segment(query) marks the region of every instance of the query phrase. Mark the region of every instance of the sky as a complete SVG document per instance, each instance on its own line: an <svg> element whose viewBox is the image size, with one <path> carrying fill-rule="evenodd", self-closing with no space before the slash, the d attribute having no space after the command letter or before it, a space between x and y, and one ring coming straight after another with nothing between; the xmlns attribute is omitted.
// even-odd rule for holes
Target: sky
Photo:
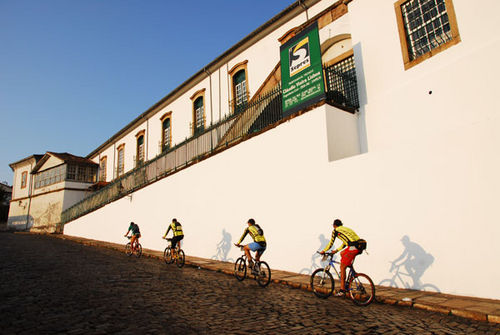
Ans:
<svg viewBox="0 0 500 335"><path fill-rule="evenodd" d="M293 0L214 0L210 1L134 0L0 0L0 141L0 182L13 183L13 173L8 165L35 154L43 154L48 151L65 152L84 157L170 92L253 31L294 2Z"/></svg>

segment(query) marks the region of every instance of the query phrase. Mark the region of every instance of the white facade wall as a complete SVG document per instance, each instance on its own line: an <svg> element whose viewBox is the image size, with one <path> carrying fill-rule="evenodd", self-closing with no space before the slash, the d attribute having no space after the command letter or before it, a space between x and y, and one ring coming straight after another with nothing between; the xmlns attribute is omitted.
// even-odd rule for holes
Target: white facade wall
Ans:
<svg viewBox="0 0 500 335"><path fill-rule="evenodd" d="M129 130L125 136L118 139L91 158L97 164L100 156L107 155L108 159L107 182L117 177L116 173L117 165L117 147L125 142L125 173L131 170L135 167L133 159L136 154L136 145L135 134L142 129L146 129L147 147L147 160L152 159L162 152L158 149L161 142L161 123L160 119L166 112L172 112L171 122L172 140L172 147L192 136L193 108L193 102L190 98L197 91L205 88L204 101L206 128L231 114L230 103L232 99L232 81L228 74L229 70L235 65L247 59L247 82L250 98L254 95L274 68L279 62L279 38L289 30L302 24L306 21L305 11L279 27L223 64L216 71L207 72L204 79L148 118L144 123ZM333 4L328 1L322 1L308 9L307 17L311 18ZM115 147L112 160L109 153L111 146ZM110 174L111 161L113 161L114 174Z"/></svg>
<svg viewBox="0 0 500 335"><path fill-rule="evenodd" d="M186 236L183 247L188 255L212 258L218 255L217 245L230 233L229 243L237 242L250 216L262 225L269 245L264 257L273 268L308 273L319 264L314 252L325 245L331 233L333 219L337 217L368 241L368 253L357 258L356 269L369 274L377 285L393 278L390 264L408 252L415 257L405 264L430 259L426 266L420 266L422 272L417 289L429 284L446 293L500 299L500 272L496 264L500 254L500 246L493 240L500 233L497 203L500 196L500 157L496 154L500 140L500 106L495 94L500 72L493 56L500 52L499 27L495 24L500 2L492 0L477 3L465 0L453 0L461 42L405 71L402 58L393 0L354 0L349 5L349 14L319 32L322 40L333 37L350 29L358 79L361 107L356 119L333 107L325 106L316 109L136 192L66 225L65 234L125 243L124 234L131 220L141 226L143 248L162 250L166 243L160 238L173 216L181 220ZM265 75L252 72L253 59L263 50L257 45L248 54L249 83ZM485 273L480 285L474 285L476 274L472 267ZM232 247L224 259L235 260L240 251ZM275 67L277 58L261 66ZM240 54L239 61L247 58Z"/></svg>
<svg viewBox="0 0 500 335"><path fill-rule="evenodd" d="M18 167L14 170L14 177L12 199L16 199L28 197L29 193L29 190L31 186L31 177L30 173L35 163L28 163L22 165ZM22 176L25 171L27 175L26 187L22 188Z"/></svg>

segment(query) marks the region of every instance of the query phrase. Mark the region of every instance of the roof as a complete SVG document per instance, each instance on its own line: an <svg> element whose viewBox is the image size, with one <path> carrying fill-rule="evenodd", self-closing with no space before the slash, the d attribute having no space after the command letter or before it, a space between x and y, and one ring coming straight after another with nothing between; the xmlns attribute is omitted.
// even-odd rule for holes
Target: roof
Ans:
<svg viewBox="0 0 500 335"><path fill-rule="evenodd" d="M133 127L136 123L145 118L149 115L157 111L167 101L176 97L185 88L189 86L192 82L194 87L202 78L197 81L194 81L207 73L211 73L212 69L217 67L221 63L228 60L231 55L237 55L239 49L260 40L260 35L270 29L278 27L283 23L287 16L295 17L301 13L307 8L319 2L321 0L298 0L276 15L244 38L243 39L200 70L143 113L136 118L101 145L85 157L90 158L119 138L123 134Z"/></svg>
<svg viewBox="0 0 500 335"><path fill-rule="evenodd" d="M0 189L1 189L7 192L8 193L12 193L12 186L10 186L6 184L0 182Z"/></svg>
<svg viewBox="0 0 500 335"><path fill-rule="evenodd" d="M15 167L15 166L24 162L26 162L32 159L37 163L44 155L40 154L34 154L25 158L10 164L9 163L9 168L10 166L13 172Z"/></svg>
<svg viewBox="0 0 500 335"><path fill-rule="evenodd" d="M74 163L82 165L90 165L97 166L98 164L89 159L83 157L77 156L67 153L62 153L46 152L46 153L37 163L31 172L32 173L36 173L51 156L59 159L63 161L63 163Z"/></svg>

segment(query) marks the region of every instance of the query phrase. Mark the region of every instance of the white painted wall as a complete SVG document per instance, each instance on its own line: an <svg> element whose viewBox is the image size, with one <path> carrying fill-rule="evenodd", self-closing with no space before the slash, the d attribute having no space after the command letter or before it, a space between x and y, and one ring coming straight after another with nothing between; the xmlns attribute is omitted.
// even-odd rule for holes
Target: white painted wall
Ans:
<svg viewBox="0 0 500 335"><path fill-rule="evenodd" d="M402 152L397 149L365 154L329 163L326 121L333 108L322 107L306 114L133 194L132 199L125 198L66 225L65 234L125 243L123 236L131 219L140 225L143 237L141 241L144 247L161 250L165 244L161 238L169 220L174 216L182 222L186 236L184 246L186 254L210 258L215 255L224 230L231 234L231 241L236 242L244 228L247 218L254 217L264 230L270 245L264 257L274 268L298 272L311 267L312 256L322 245L320 241L330 237L332 220L338 217L368 240L370 254L358 257L357 270L369 273L377 283L391 277L389 266L405 249L399 240L407 236L436 258L421 278L423 283L432 283L443 292L497 298L499 275L497 268L491 265L489 256L479 260L477 255L488 255L493 259L500 257L500 250L493 240L500 230L495 223L500 219L495 203L500 191L500 184L495 176L500 163L490 155L500 137L490 125L469 127L468 133L457 132L438 145L428 143L416 144ZM482 285L468 285L475 279L475 271L464 271L469 264L477 264L485 274ZM468 230L481 232L484 243L465 239ZM233 247L227 257L235 259L240 251ZM294 135L305 132L311 135L304 138ZM469 249L461 246L469 243L475 247ZM471 153L478 159L469 160Z"/></svg>
<svg viewBox="0 0 500 335"><path fill-rule="evenodd" d="M273 31L250 47L235 55L225 64L202 80L196 85L180 96L149 118L149 123L146 127L146 121L128 132L124 137L117 140L112 144L90 158L98 164L99 156L108 155L108 165L107 182L116 178L117 156L116 147L125 142L125 173L134 168L133 158L136 154L135 134L142 129L147 129L148 149L147 159L152 159L159 154L158 144L161 140L161 123L160 118L167 112L172 112L171 122L172 138L172 147L192 136L191 124L193 120L192 101L190 97L197 91L204 88L205 92L204 104L207 127L225 117L230 115L229 101L233 98L231 94L231 82L227 71L240 62L247 60L248 76L247 80L250 97L254 95L274 68L279 63L279 50L280 44L278 39L289 30L302 24L306 21L306 14L302 13ZM331 1L322 1L308 9L308 17L311 18L333 4ZM345 30L345 25L337 27L329 26L329 30L321 38L326 38L339 30ZM110 150L114 145L114 162ZM115 173L114 177L110 170L111 162Z"/></svg>
<svg viewBox="0 0 500 335"><path fill-rule="evenodd" d="M500 9L500 1L486 0L479 5L467 0L453 0L462 42L406 71L403 66L393 0L356 0L349 4L350 25L362 107L358 117L359 141L362 154L331 161L331 148L339 143L330 125L337 124L335 110L325 106L300 116L276 128L154 184L99 210L66 225L64 233L92 238L125 243L124 234L131 219L141 225L143 247L161 250L165 244L161 237L173 216L183 222L186 235L184 247L187 254L209 258L215 256L224 231L231 235L231 242L237 241L249 217L254 217L264 229L269 245L264 257L273 268L306 272L310 269L314 254L330 236L332 220L337 217L368 241L369 255L361 255L356 262L357 269L369 273L377 284L392 277L389 265L406 250L401 240L405 237L434 258L432 264L422 273L421 284L429 283L447 293L500 299L498 260L500 256L500 246L494 239L500 233L497 203L500 196L500 158L498 154L500 107L496 94L500 72L493 56L500 51L496 14ZM480 269L485 276L480 285L472 285L476 280L476 269ZM227 257L235 259L240 253L233 247Z"/></svg>

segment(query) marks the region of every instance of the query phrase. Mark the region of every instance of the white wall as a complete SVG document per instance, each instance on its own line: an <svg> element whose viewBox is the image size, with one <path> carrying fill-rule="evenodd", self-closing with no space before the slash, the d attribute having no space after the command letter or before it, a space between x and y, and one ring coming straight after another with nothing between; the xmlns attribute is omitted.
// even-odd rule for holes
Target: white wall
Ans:
<svg viewBox="0 0 500 335"><path fill-rule="evenodd" d="M389 265L406 251L401 239L407 237L414 247L433 257L433 263L421 274L421 284L430 283L443 292L500 299L500 272L497 265L500 254L500 246L494 239L500 234L498 204L500 196L500 157L498 153L500 108L496 93L500 71L493 56L500 52L499 29L495 24L500 2L492 0L482 2L481 6L466 0L454 0L461 42L406 71L403 66L393 0L357 0L350 3L349 12L352 41L357 68L361 105L358 123L361 155L330 161L329 150L339 144L331 126L337 111L325 106L300 116L276 128L154 184L69 224L64 228L67 234L125 243L124 234L131 219L141 226L143 247L161 250L165 244L161 236L173 216L183 222L186 235L184 247L186 254L210 258L215 255L224 230L230 234L232 243L237 241L249 217L254 217L264 229L270 245L264 256L273 268L306 272L310 269L314 254L330 236L332 220L337 217L368 241L369 255L361 255L355 263L358 269L371 275L376 283L393 277ZM480 285L473 285L478 268L485 274ZM240 252L233 247L228 257L234 259Z"/></svg>
<svg viewBox="0 0 500 335"><path fill-rule="evenodd" d="M390 277L389 266L405 249L400 240L406 235L433 256L435 260L422 276L422 283L431 283L443 292L497 298L499 275L497 268L490 265L490 259L498 259L500 250L493 240L500 232L496 223L500 218L495 203L500 191L500 184L496 176L500 163L491 153L500 137L490 125L469 127L468 133L457 132L438 145L427 143L415 145L403 152L397 149L365 154L329 163L325 121L332 108L321 107L133 194L131 201L127 197L66 225L65 234L125 243L123 236L131 219L140 225L143 237L141 241L144 247L161 250L165 244L161 237L170 219L176 217L182 222L186 236L184 246L186 254L210 258L215 255L224 230L231 234L231 241L236 242L244 228L247 218L254 217L264 230L270 245L264 257L274 268L299 272L310 268L313 254L322 247L321 241L330 237L332 220L338 217L368 240L369 255L359 256L356 266L358 270L369 273L377 284ZM472 263L483 270L486 279L479 285L469 285L476 277L475 271L466 270ZM477 239L467 240L467 231L480 231L483 243L478 243ZM240 251L233 247L228 257L235 259ZM295 136L307 132L307 137ZM489 255L481 259L476 255Z"/></svg>
<svg viewBox="0 0 500 335"><path fill-rule="evenodd" d="M146 129L148 142L147 160L152 159L159 154L158 145L162 135L160 117L168 112L172 112L171 122L172 142L172 147L192 136L191 124L193 120L192 102L190 98L195 92L201 89L205 88L205 97L204 104L207 127L225 117L230 115L229 102L232 98L231 93L230 80L228 72L234 65L247 60L248 76L247 80L250 97L254 95L274 68L279 63L279 50L280 44L278 39L289 30L302 24L306 21L306 14L302 13L274 30L250 47L235 55L218 69L209 75L176 99L150 117L140 125L132 129L129 133L101 151L100 156L107 155L108 159L107 181L117 177L110 170L111 165L116 172L117 160L117 154L116 149L120 144L125 143L125 173L134 168L133 158L136 154L135 134L142 129ZM327 1L321 1L307 10L310 19L334 3ZM327 37L339 29L345 30L344 26L339 28L330 26L328 33L322 34ZM99 152L90 159L98 163ZM109 150L114 146L115 153Z"/></svg>

